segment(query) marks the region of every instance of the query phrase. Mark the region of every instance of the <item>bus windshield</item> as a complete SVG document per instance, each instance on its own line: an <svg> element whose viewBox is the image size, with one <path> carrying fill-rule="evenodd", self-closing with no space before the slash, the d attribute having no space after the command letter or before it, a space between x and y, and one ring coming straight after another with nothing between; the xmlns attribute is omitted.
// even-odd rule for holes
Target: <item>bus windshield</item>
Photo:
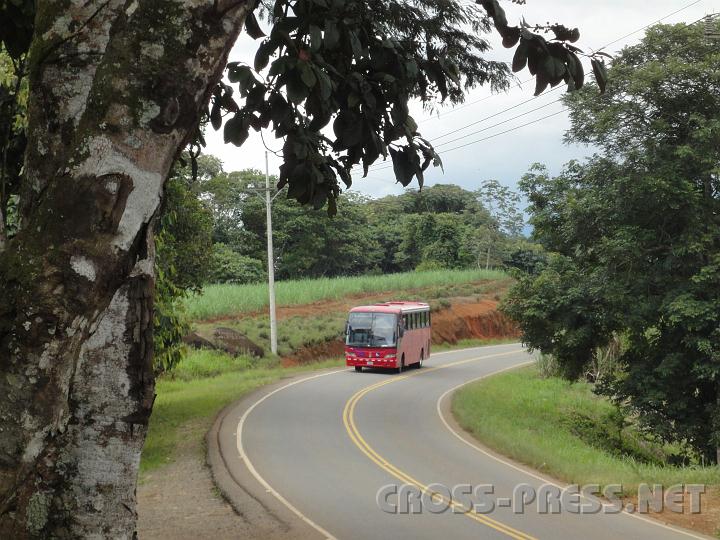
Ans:
<svg viewBox="0 0 720 540"><path fill-rule="evenodd" d="M381 313L367 313L357 312L350 314L348 324L346 344L350 346L367 347L394 347L396 343L397 316L395 314Z"/></svg>

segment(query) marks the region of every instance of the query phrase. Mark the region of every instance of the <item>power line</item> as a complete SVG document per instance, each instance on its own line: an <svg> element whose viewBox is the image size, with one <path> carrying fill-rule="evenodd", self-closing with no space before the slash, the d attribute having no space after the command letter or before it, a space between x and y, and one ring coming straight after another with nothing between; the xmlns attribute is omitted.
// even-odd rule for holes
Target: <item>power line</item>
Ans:
<svg viewBox="0 0 720 540"><path fill-rule="evenodd" d="M564 109L548 115L526 123L492 135L458 146L448 149L443 151L443 153L448 153L458 149L462 148L497 137L498 136L509 133L533 124L537 123L565 112L567 112L568 108L564 108Z"/></svg>
<svg viewBox="0 0 720 540"><path fill-rule="evenodd" d="M563 109L537 119L529 121L525 123L491 135L448 149L441 151L442 154L444 154L481 142L515 131L558 115L562 113L567 112L568 108L563 108ZM372 172L378 172L392 168L393 164L384 164L384 166L373 169ZM461 138L457 140L460 140L468 137L467 136Z"/></svg>
<svg viewBox="0 0 720 540"><path fill-rule="evenodd" d="M436 120L458 111L477 104L488 100L497 96L499 94L491 94L480 99L468 103L464 103L460 105L453 107L447 111L422 119L417 123L422 124L432 120ZM531 78L525 80L518 83L518 85L521 89L524 84L525 84L534 80L532 76Z"/></svg>
<svg viewBox="0 0 720 540"><path fill-rule="evenodd" d="M696 0L681 8L658 19L646 25L624 35L602 46L598 51L600 51L631 36L665 20L696 5L705 0ZM469 103L462 104L452 108L445 112L422 119L417 123L421 124L432 120L436 120L458 111L485 101L495 97L500 94L493 94ZM518 83L520 87L535 79L532 77Z"/></svg>
<svg viewBox="0 0 720 540"><path fill-rule="evenodd" d="M441 147L463 139L489 130L532 113L545 108L561 101L562 97L556 100L515 116L494 124L451 140L439 144L435 146L436 149Z"/></svg>
<svg viewBox="0 0 720 540"><path fill-rule="evenodd" d="M432 142L437 141L451 135L453 135L468 128L476 125L515 109L539 98L561 89L563 86L556 86L556 87L540 95L531 98L493 114L445 133L431 139ZM528 114L537 109L534 109L522 114ZM547 104L543 106L550 105Z"/></svg>
<svg viewBox="0 0 720 540"><path fill-rule="evenodd" d="M500 116L505 113L535 100L542 96L547 95L562 88L562 86L558 86L538 96L534 96L517 104L464 126L434 138L429 139L430 142L435 142L447 136L455 134L468 128L493 118ZM469 133L462 137L454 139L438 145L439 147L488 130L531 113L556 103L561 99L556 100L516 116L477 131ZM377 165L379 166L371 166L369 170L376 171L385 169L390 167Z"/></svg>
<svg viewBox="0 0 720 540"><path fill-rule="evenodd" d="M704 0L696 0L681 8L659 19L645 26L627 34L605 45L598 50L601 51L606 48L624 39L644 30L669 18L674 15L692 7L702 2Z"/></svg>
<svg viewBox="0 0 720 540"><path fill-rule="evenodd" d="M433 142L454 134L458 132L496 117L530 102L542 96L562 88L561 85L538 96L534 96L515 105L498 112L429 140ZM523 128L567 111L567 108L562 110L501 132L442 151L446 153L462 148ZM560 101L560 99L554 101L488 127L440 144L438 147L462 140L475 134L480 133L519 118ZM666 19L703 1L704 0L695 0L682 8L667 15L603 46L601 50L636 33L646 29ZM382 166L370 167L370 171L377 172L392 168L392 164L382 164ZM686 22L684 26L691 26L706 19L702 17L691 23ZM478 101L484 101L496 95L492 95Z"/></svg>

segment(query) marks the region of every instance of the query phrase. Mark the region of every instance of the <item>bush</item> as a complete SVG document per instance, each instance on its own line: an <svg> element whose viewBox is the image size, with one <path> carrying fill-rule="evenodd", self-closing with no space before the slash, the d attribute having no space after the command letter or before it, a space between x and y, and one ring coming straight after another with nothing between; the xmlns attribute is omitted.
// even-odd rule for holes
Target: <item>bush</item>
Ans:
<svg viewBox="0 0 720 540"><path fill-rule="evenodd" d="M429 259L431 260L425 260L420 263L416 266L415 271L418 272L436 271L445 269L446 267L438 261Z"/></svg>
<svg viewBox="0 0 720 540"><path fill-rule="evenodd" d="M536 361L537 369L542 378L561 377L562 371L555 357L549 354L539 353Z"/></svg>
<svg viewBox="0 0 720 540"><path fill-rule="evenodd" d="M242 284L262 282L265 276L265 272L261 261L239 254L226 245L221 243L213 244L213 250L210 263L209 282L214 283Z"/></svg>
<svg viewBox="0 0 720 540"><path fill-rule="evenodd" d="M625 417L624 413L616 406L609 410L595 415L571 408L566 410L562 421L568 431L589 445L621 458L629 458L638 462L653 465L662 466L668 464L671 455L660 443L649 436L639 431L635 425Z"/></svg>

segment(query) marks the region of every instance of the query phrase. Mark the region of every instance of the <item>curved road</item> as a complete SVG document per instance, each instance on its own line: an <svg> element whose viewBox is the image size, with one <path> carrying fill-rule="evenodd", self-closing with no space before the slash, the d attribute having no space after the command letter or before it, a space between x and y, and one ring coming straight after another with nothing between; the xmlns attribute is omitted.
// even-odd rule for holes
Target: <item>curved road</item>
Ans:
<svg viewBox="0 0 720 540"><path fill-rule="evenodd" d="M500 505L503 499L511 500L514 487L523 484L538 488L549 481L523 468L483 451L457 432L447 410L452 389L472 380L527 363L533 359L518 345L501 345L434 354L421 370L409 370L400 375L344 369L304 377L276 386L223 416L218 437L225 468L233 478L263 486L258 491L273 502L262 505L286 520L304 521L302 529L286 529L288 537L355 539L382 538L595 539L618 538L655 540L705 538L626 513L616 514L539 513L536 503L524 505L524 513ZM380 508L377 499L378 490L394 484L427 495L443 491L431 484L479 486L493 484L496 507L491 513L468 512L461 500L442 513L432 513L426 504L421 514L395 513ZM397 502L389 487L385 500L391 504ZM447 501L436 497L439 510Z"/></svg>

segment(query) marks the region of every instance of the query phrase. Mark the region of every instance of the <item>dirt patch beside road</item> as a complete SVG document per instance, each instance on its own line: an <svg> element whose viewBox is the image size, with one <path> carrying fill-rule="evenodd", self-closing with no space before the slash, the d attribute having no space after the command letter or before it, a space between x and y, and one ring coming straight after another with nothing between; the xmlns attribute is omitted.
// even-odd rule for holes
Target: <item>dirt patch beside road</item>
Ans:
<svg viewBox="0 0 720 540"><path fill-rule="evenodd" d="M520 337L520 332L516 325L498 310L498 302L493 300L481 300L456 299L457 303L432 314L432 342L437 345L447 343L454 344L463 339L499 339ZM311 345L299 349L282 360L283 366L288 367L306 364L325 359L342 357L344 352L344 345L341 338ZM353 306L348 305L347 309Z"/></svg>
<svg viewBox="0 0 720 540"><path fill-rule="evenodd" d="M520 337L520 332L515 323L508 319L505 315L498 311L498 301L484 300L480 302L469 302L453 304L450 308L439 311L432 315L432 340L434 344L450 343L454 344L463 339L491 339Z"/></svg>

